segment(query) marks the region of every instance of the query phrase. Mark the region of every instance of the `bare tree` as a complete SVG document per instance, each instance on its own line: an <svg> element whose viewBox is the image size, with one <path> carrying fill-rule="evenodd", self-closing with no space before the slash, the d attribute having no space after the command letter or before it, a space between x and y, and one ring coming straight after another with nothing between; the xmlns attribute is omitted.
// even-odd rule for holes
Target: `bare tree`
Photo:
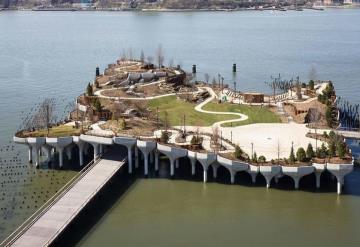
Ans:
<svg viewBox="0 0 360 247"><path fill-rule="evenodd" d="M169 62L169 66L170 68L174 66L174 58L170 58Z"/></svg>
<svg viewBox="0 0 360 247"><path fill-rule="evenodd" d="M156 51L156 60L158 64L158 67L161 68L162 64L163 66L164 58L164 52L161 44L160 43Z"/></svg>
<svg viewBox="0 0 360 247"><path fill-rule="evenodd" d="M55 99L51 98L47 98L41 103L40 104L37 112L34 116L33 119L34 127L38 129L45 128L46 128L47 132L49 135L49 131L52 124L56 123L57 117L55 114L55 108L56 104L55 103Z"/></svg>
<svg viewBox="0 0 360 247"><path fill-rule="evenodd" d="M204 76L206 83L209 83L210 75L207 73L205 73Z"/></svg>
<svg viewBox="0 0 360 247"><path fill-rule="evenodd" d="M145 59L144 51L142 50L141 49L140 57L140 61L143 63Z"/></svg>
<svg viewBox="0 0 360 247"><path fill-rule="evenodd" d="M133 50L131 46L128 50L128 52L129 56L128 56L130 60L133 60Z"/></svg>
<svg viewBox="0 0 360 247"><path fill-rule="evenodd" d="M127 59L127 55L125 49L123 49L122 52L120 59L122 61L126 61Z"/></svg>
<svg viewBox="0 0 360 247"><path fill-rule="evenodd" d="M220 127L216 126L212 128L212 135L211 139L214 151L214 152L218 152L219 150L219 138L220 140L219 128Z"/></svg>

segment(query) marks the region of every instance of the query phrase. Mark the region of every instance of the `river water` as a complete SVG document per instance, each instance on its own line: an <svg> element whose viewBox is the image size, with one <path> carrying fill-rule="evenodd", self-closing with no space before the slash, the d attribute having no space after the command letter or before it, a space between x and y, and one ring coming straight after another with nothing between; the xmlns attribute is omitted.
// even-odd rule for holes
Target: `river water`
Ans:
<svg viewBox="0 0 360 247"><path fill-rule="evenodd" d="M197 64L198 78L203 79L203 74L208 73L213 77L220 73L231 86L235 79L239 90L268 91L263 82L280 73L286 78L298 76L308 81L310 67L315 67L317 79L333 79L338 94L354 103L360 103L358 95L360 88L360 10L328 10L324 11L283 12L252 12L156 13L108 12L0 12L0 141L2 162L1 193L0 239L4 237L41 204L40 199L36 205L29 195L34 192L41 194L41 201L45 200L72 176L73 172L43 170L44 174L26 165L26 149L16 146L13 151L9 143L24 114L44 97L58 97L61 104L70 101L84 90L88 82L93 79L96 66L104 67L118 58L125 51L129 54L130 47L134 57L138 57L142 48L147 56L154 56L157 46L161 44L165 52L165 64L173 58L175 63L190 71L192 64ZM132 246L148 245L167 246L197 245L202 246L217 246L221 244L255 246L266 243L271 246L304 245L317 245L337 246L342 243L352 247L360 242L359 236L356 232L360 225L359 173L355 172L346 181L346 195L337 198L334 189L316 193L306 190L297 192L278 189L267 190L263 187L235 186L213 183L205 185L194 181L158 179L139 179L114 205L94 228L79 243L84 246L97 246L112 238L117 245ZM34 181L38 181L40 176L48 178L36 186L26 186ZM238 73L233 76L231 69L233 63L237 63Z"/></svg>

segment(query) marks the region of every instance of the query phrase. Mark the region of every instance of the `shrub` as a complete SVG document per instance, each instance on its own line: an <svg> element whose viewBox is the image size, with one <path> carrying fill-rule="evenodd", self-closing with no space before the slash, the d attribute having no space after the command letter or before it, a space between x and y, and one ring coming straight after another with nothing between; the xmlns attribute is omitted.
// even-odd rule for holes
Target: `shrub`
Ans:
<svg viewBox="0 0 360 247"><path fill-rule="evenodd" d="M330 157L334 157L336 154L336 144L334 140L331 140L328 145L329 146L328 151L328 153Z"/></svg>
<svg viewBox="0 0 360 247"><path fill-rule="evenodd" d="M169 139L169 132L165 131L162 131L161 134L160 141L164 143L168 143Z"/></svg>
<svg viewBox="0 0 360 247"><path fill-rule="evenodd" d="M295 158L294 151L293 147L291 147L291 149L289 159L290 164L294 164L296 160Z"/></svg>
<svg viewBox="0 0 360 247"><path fill-rule="evenodd" d="M312 80L309 81L309 86L310 90L314 90L314 81Z"/></svg>
<svg viewBox="0 0 360 247"><path fill-rule="evenodd" d="M259 156L258 161L261 163L265 163L266 161L266 160L265 156L261 155L263 156Z"/></svg>
<svg viewBox="0 0 360 247"><path fill-rule="evenodd" d="M297 151L296 156L297 160L301 162L305 162L306 160L306 153L304 149L305 148L300 147Z"/></svg>
<svg viewBox="0 0 360 247"><path fill-rule="evenodd" d="M323 132L323 137L326 138L328 138L328 135L326 131Z"/></svg>
<svg viewBox="0 0 360 247"><path fill-rule="evenodd" d="M275 160L273 159L271 159L271 164L275 164Z"/></svg>
<svg viewBox="0 0 360 247"><path fill-rule="evenodd" d="M194 145L199 144L201 144L202 140L202 138L196 135L194 135L191 140L190 143L190 144Z"/></svg>
<svg viewBox="0 0 360 247"><path fill-rule="evenodd" d="M314 153L313 147L311 143L309 143L306 151L306 156L308 159L312 159L313 158L315 154Z"/></svg>
<svg viewBox="0 0 360 247"><path fill-rule="evenodd" d="M336 148L337 149L336 151L338 155L341 159L344 159L346 154L346 144L344 142L340 142L340 144L339 142Z"/></svg>
<svg viewBox="0 0 360 247"><path fill-rule="evenodd" d="M328 136L330 137L328 138L335 139L336 135L334 131L332 130L330 131Z"/></svg>
<svg viewBox="0 0 360 247"><path fill-rule="evenodd" d="M332 107L330 106L329 105L326 109L325 116L327 123L329 127L333 127L334 123L334 120L332 116Z"/></svg>
<svg viewBox="0 0 360 247"><path fill-rule="evenodd" d="M237 145L236 144L234 154L235 158L240 159L241 158L243 154L243 150Z"/></svg>
<svg viewBox="0 0 360 247"><path fill-rule="evenodd" d="M321 145L321 148L318 148L316 152L316 156L319 158L326 158L328 152L326 147L324 143Z"/></svg>

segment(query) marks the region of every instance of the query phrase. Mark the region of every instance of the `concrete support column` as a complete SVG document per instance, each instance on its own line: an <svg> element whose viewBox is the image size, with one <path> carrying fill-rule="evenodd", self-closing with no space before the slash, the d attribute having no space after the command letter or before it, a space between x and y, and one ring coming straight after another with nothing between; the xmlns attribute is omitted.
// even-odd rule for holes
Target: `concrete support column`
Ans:
<svg viewBox="0 0 360 247"><path fill-rule="evenodd" d="M132 147L130 146L127 147L128 151L128 173L131 174L132 174Z"/></svg>
<svg viewBox="0 0 360 247"><path fill-rule="evenodd" d="M179 167L179 159L180 158L176 159L175 164L176 169L180 168Z"/></svg>
<svg viewBox="0 0 360 247"><path fill-rule="evenodd" d="M203 182L206 183L207 181L207 168L205 169L204 167L203 174Z"/></svg>
<svg viewBox="0 0 360 247"><path fill-rule="evenodd" d="M278 184L279 180L279 178L280 177L276 176L273 178L275 179L275 183Z"/></svg>
<svg viewBox="0 0 360 247"><path fill-rule="evenodd" d="M300 177L295 177L293 178L295 185L295 189L299 189L299 185Z"/></svg>
<svg viewBox="0 0 360 247"><path fill-rule="evenodd" d="M195 175L196 161L197 160L191 159L191 175L194 176Z"/></svg>
<svg viewBox="0 0 360 247"><path fill-rule="evenodd" d="M266 188L270 188L271 182L272 177L265 176L267 177L265 177L266 181Z"/></svg>
<svg viewBox="0 0 360 247"><path fill-rule="evenodd" d="M316 172L315 171L316 181L316 188L320 188L321 174L322 173Z"/></svg>
<svg viewBox="0 0 360 247"><path fill-rule="evenodd" d="M104 149L103 151L103 145L101 144L99 144L99 153L100 155L103 154Z"/></svg>
<svg viewBox="0 0 360 247"><path fill-rule="evenodd" d="M69 146L65 148L66 154L69 160L72 158L72 146Z"/></svg>
<svg viewBox="0 0 360 247"><path fill-rule="evenodd" d="M159 152L155 151L155 171L159 171Z"/></svg>
<svg viewBox="0 0 360 247"><path fill-rule="evenodd" d="M139 166L139 154L137 146L135 144L135 168L138 168Z"/></svg>
<svg viewBox="0 0 360 247"><path fill-rule="evenodd" d="M58 148L59 156L59 167L61 168L63 165L63 148Z"/></svg>
<svg viewBox="0 0 360 247"><path fill-rule="evenodd" d="M29 163L32 163L33 159L33 153L32 155L33 151L32 146L29 146L28 155Z"/></svg>
<svg viewBox="0 0 360 247"><path fill-rule="evenodd" d="M46 149L47 161L48 162L52 161L51 160L51 152L52 148L50 146L46 146L45 149Z"/></svg>
<svg viewBox="0 0 360 247"><path fill-rule="evenodd" d="M99 144L91 144L93 145L94 153L94 161L98 158L99 152Z"/></svg>
<svg viewBox="0 0 360 247"><path fill-rule="evenodd" d="M147 176L148 174L148 169L149 157L149 153L144 153L144 175Z"/></svg>
<svg viewBox="0 0 360 247"><path fill-rule="evenodd" d="M257 183L256 182L257 173L250 173L251 179L253 184Z"/></svg>
<svg viewBox="0 0 360 247"><path fill-rule="evenodd" d="M35 151L36 159L36 163L35 164L37 168L40 164L40 148L37 148Z"/></svg>
<svg viewBox="0 0 360 247"><path fill-rule="evenodd" d="M170 176L173 177L174 176L175 164L174 165L175 161L172 159L170 159Z"/></svg>
<svg viewBox="0 0 360 247"><path fill-rule="evenodd" d="M234 184L235 182L235 178L236 172L231 170L230 172L231 178L231 184Z"/></svg>
<svg viewBox="0 0 360 247"><path fill-rule="evenodd" d="M79 163L80 167L83 166L83 146L81 145L79 145Z"/></svg>
<svg viewBox="0 0 360 247"><path fill-rule="evenodd" d="M337 181L337 194L338 194L340 195L342 191L342 186L344 182L344 178L342 177L337 177L336 175Z"/></svg>
<svg viewBox="0 0 360 247"><path fill-rule="evenodd" d="M213 176L216 180L217 176L217 169L218 167L214 165L212 165L213 172Z"/></svg>

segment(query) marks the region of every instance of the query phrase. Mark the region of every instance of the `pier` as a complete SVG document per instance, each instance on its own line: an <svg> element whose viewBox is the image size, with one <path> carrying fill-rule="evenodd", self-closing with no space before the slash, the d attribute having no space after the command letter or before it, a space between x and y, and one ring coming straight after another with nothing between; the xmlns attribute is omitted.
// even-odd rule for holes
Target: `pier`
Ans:
<svg viewBox="0 0 360 247"><path fill-rule="evenodd" d="M72 180L68 186L59 193L55 195L52 201L42 208L32 216L1 244L1 246L13 246L30 247L49 246L87 205L91 200L117 172L125 163L125 159L122 158L122 161L115 160L114 156L108 154L90 163Z"/></svg>

